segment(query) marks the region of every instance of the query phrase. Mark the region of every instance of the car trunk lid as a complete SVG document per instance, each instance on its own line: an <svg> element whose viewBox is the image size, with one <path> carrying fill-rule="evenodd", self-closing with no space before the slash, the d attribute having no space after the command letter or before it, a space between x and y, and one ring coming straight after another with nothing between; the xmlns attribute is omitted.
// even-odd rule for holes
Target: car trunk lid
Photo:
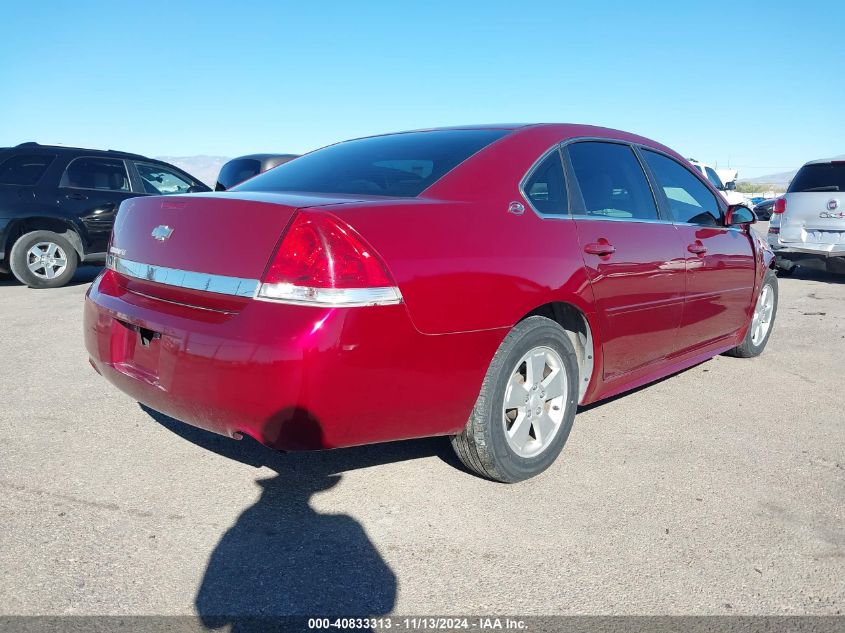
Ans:
<svg viewBox="0 0 845 633"><path fill-rule="evenodd" d="M187 305L216 309L223 305L232 309L233 297L243 300L252 296L284 231L297 209L339 204L355 201L347 197L335 197L261 193L219 193L160 197L138 197L124 202L116 220L109 253L109 267L116 271L124 288L144 296Z"/></svg>
<svg viewBox="0 0 845 633"><path fill-rule="evenodd" d="M845 161L831 160L833 161L814 161L803 166L794 177L784 198L786 207L780 225L780 242L785 243L801 243L809 245L834 245L845 244Z"/></svg>

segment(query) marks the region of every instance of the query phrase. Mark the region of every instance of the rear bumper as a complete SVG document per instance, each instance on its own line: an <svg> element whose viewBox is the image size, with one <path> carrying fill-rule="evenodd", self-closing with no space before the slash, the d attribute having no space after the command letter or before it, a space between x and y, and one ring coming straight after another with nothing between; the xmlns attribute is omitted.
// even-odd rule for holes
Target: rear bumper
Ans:
<svg viewBox="0 0 845 633"><path fill-rule="evenodd" d="M421 334L413 325L403 304L360 308L316 308L247 300L238 312L223 313L171 304L131 293L113 283L106 272L93 283L86 298L84 320L85 342L93 367L111 383L148 407L193 425L235 438L244 433L273 448L288 450L320 449L459 432L464 427L490 359L504 336L503 330L432 336Z"/></svg>
<svg viewBox="0 0 845 633"><path fill-rule="evenodd" d="M780 256L787 256L791 254L816 256L822 258L837 257L841 257L845 256L845 244L817 244L795 243L785 243L779 242L773 245L773 250Z"/></svg>

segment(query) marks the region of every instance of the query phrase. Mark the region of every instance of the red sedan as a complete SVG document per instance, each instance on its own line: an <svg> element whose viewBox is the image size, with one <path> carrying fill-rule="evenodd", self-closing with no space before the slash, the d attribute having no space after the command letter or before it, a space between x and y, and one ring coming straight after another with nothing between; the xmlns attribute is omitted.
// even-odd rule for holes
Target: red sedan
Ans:
<svg viewBox="0 0 845 633"><path fill-rule="evenodd" d="M478 126L399 133L347 141L307 154L223 193L129 199L120 206L105 272L91 285L85 305L85 339L93 367L113 384L147 406L199 427L237 438L245 433L276 449L322 449L445 434L466 466L483 476L508 483L528 478L547 468L562 450L579 406L627 391L725 352L742 357L758 356L767 343L776 314L778 294L771 253L749 228L755 217L746 207L731 207L678 153L650 140L620 131L581 125L546 124Z"/></svg>

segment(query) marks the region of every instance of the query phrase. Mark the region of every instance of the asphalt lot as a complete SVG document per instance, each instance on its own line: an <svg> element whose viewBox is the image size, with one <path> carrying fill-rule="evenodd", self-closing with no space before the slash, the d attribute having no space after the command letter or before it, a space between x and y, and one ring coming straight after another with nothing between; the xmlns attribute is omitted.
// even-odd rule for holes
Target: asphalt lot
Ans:
<svg viewBox="0 0 845 633"><path fill-rule="evenodd" d="M768 349L759 359L716 358L673 377L580 413L560 460L539 478L514 486L489 483L459 469L445 439L422 440L315 454L279 455L248 440L236 443L149 413L111 387L89 367L81 339L81 301L95 269L80 270L75 286L40 292L0 281L0 614L182 614L223 615L239 613L444 614L845 614L845 301L845 278L807 271L781 281L780 311Z"/></svg>

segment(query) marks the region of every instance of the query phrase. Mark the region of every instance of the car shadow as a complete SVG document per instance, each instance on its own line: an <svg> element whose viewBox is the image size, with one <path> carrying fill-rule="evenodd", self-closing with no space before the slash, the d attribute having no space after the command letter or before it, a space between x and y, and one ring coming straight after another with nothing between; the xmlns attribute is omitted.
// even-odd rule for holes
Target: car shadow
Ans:
<svg viewBox="0 0 845 633"><path fill-rule="evenodd" d="M579 405L577 409L577 413L581 413L593 410L648 389L663 382L667 381L677 376L703 366L712 361L712 359L707 359L691 366L674 372L640 386L592 403L585 405ZM706 369L703 371L710 371Z"/></svg>
<svg viewBox="0 0 845 633"><path fill-rule="evenodd" d="M83 266L78 268L74 275L71 279L64 287L83 285L91 283L103 269L102 266ZM7 275L0 275L0 287L11 286L23 286L12 274Z"/></svg>
<svg viewBox="0 0 845 633"><path fill-rule="evenodd" d="M813 268L803 267L799 265L787 279L806 280L816 281L834 284L845 284L845 274L840 274L819 270Z"/></svg>
<svg viewBox="0 0 845 633"><path fill-rule="evenodd" d="M202 624L210 630L230 626L232 631L263 631L292 626L306 629L306 617L374 617L390 613L396 602L397 578L368 537L363 526L349 515L320 513L309 504L314 495L337 486L344 472L389 463L443 455L450 448L444 438L412 440L322 452L279 453L248 437L238 441L195 428L141 405L144 411L166 429L203 449L256 468L267 467L276 474L256 481L261 490L259 501L244 511L222 537L212 553L194 603Z"/></svg>

